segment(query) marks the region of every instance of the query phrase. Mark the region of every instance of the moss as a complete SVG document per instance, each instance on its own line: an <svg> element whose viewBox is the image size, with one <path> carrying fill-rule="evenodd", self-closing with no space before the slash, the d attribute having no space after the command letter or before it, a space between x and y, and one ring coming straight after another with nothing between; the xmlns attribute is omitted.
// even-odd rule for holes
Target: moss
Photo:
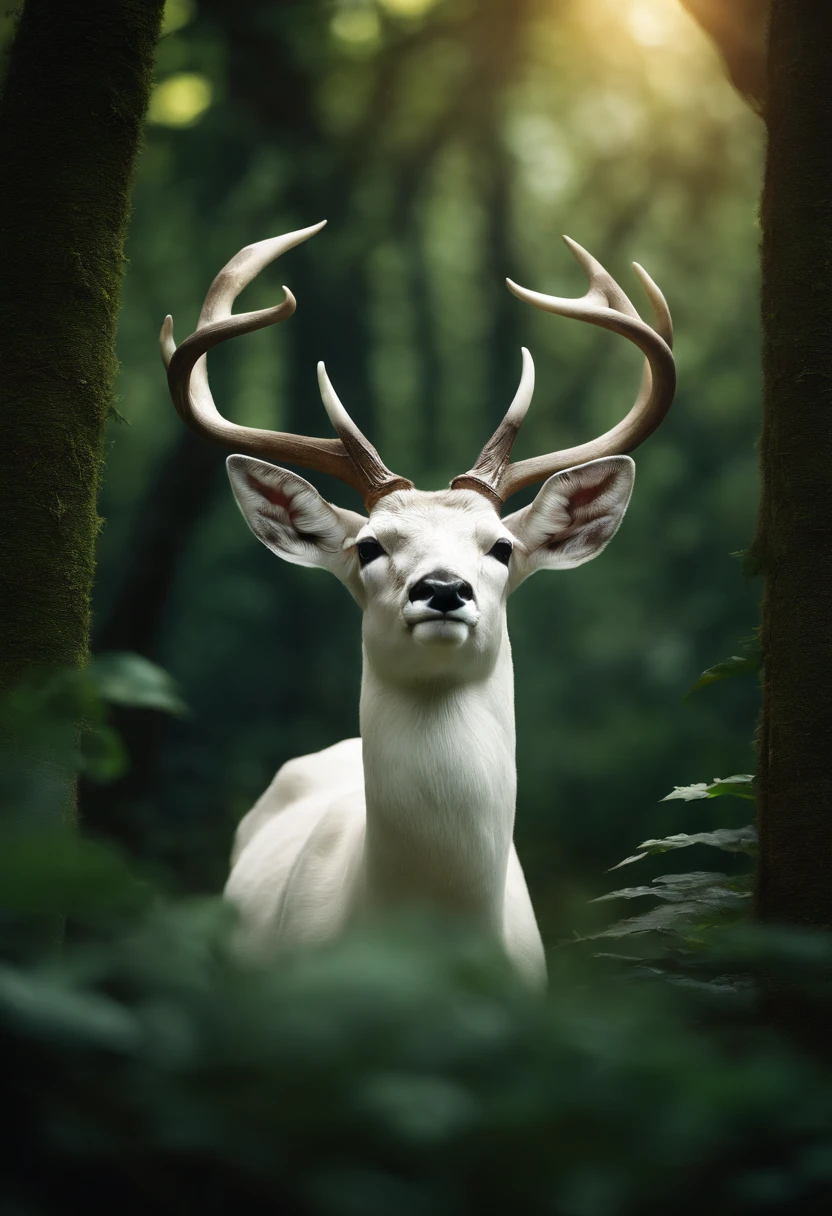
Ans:
<svg viewBox="0 0 832 1216"><path fill-rule="evenodd" d="M827 79L832 55L832 6L817 0L774 0L770 26L768 95L769 147L761 214L765 393L761 456L763 495L755 554L765 581L761 636L765 660L762 721L759 742L760 867L757 897L760 914L768 919L832 926L832 774L828 754L832 723L832 293L832 96Z"/></svg>
<svg viewBox="0 0 832 1216"><path fill-rule="evenodd" d="M11 686L38 667L71 666L84 662L87 652L95 541L99 525L96 507L103 429L111 404L116 369L115 342L131 179L150 91L153 56L162 17L163 0L26 0L12 51L0 109L0 283L0 365L3 371L0 392L0 514L3 520L0 548L0 688Z"/></svg>

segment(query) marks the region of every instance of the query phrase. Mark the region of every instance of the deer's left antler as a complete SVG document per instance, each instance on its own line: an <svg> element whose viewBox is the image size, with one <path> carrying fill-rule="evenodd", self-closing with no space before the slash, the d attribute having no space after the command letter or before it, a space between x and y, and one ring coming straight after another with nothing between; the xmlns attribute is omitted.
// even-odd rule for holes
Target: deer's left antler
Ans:
<svg viewBox="0 0 832 1216"><path fill-rule="evenodd" d="M585 444L513 463L509 462L512 446L529 405L534 385L534 371L530 353L523 348L523 370L519 390L502 422L470 470L452 481L452 487L477 490L491 500L499 508L511 495L564 469L605 456L626 454L640 445L662 422L672 403L676 382L675 365L671 349L673 336L670 312L662 292L639 264L633 265L653 308L654 329L645 323L623 291L598 261L569 237L563 239L588 276L589 289L581 299L566 299L535 292L506 280L513 294L545 311L585 321L620 334L638 346L645 356L645 371L639 396L627 416L608 432Z"/></svg>

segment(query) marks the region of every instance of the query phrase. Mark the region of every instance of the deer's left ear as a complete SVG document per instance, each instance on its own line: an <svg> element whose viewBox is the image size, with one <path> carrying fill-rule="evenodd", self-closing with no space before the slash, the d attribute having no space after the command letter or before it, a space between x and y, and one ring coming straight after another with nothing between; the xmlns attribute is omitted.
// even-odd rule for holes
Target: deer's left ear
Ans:
<svg viewBox="0 0 832 1216"><path fill-rule="evenodd" d="M636 470L633 460L626 456L617 456L593 461L553 475L543 485L532 503L504 519L503 524L520 542L512 559L512 580L515 586L539 568L569 569L592 559L602 551L617 531L629 502Z"/></svg>

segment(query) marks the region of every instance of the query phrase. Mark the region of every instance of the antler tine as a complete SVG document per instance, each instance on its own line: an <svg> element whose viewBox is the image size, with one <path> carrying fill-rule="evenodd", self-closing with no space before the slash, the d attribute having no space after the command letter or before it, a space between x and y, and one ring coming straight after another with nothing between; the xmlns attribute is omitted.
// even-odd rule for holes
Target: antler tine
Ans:
<svg viewBox="0 0 832 1216"><path fill-rule="evenodd" d="M340 405L339 439L324 439L247 427L230 422L218 412L208 383L206 351L229 338L281 322L291 316L297 306L293 294L284 286L284 301L275 307L233 316L231 310L237 296L267 264L321 230L325 222L245 247L215 277L205 299L195 332L177 348L173 339L171 316L166 318L159 338L173 402L181 418L194 431L207 439L255 456L281 460L331 474L357 490L370 508L381 496L395 489L411 488L412 484L392 473Z"/></svg>
<svg viewBox="0 0 832 1216"><path fill-rule="evenodd" d="M453 479L450 487L456 489L472 489L489 498L499 510L502 505L503 499L500 492L500 486L509 465L511 450L532 399L535 381L535 370L530 351L523 346L521 380L511 405L494 434L482 450L473 467L468 472Z"/></svg>
<svg viewBox="0 0 832 1216"><path fill-rule="evenodd" d="M545 311L585 321L620 334L638 346L645 355L645 370L637 401L625 418L609 431L586 444L509 464L511 447L531 396L534 381L533 368L527 377L526 351L520 389L508 414L470 471L452 482L452 487L475 489L489 498L499 508L512 494L559 471L597 458L631 452L657 428L671 406L675 389L675 367L671 350L673 334L669 309L661 291L638 263L633 264L652 306L655 329L645 323L621 288L596 259L569 237L562 238L586 273L589 284L586 294L578 299L559 298L528 290L507 279L510 290L521 299ZM514 410L521 399L525 401L518 420Z"/></svg>
<svg viewBox="0 0 832 1216"><path fill-rule="evenodd" d="M368 441L350 417L337 395L326 372L325 365L321 360L317 366L319 388L323 404L330 421L337 432L351 462L360 473L367 488L364 495L366 504L370 510L380 498L393 491L413 489L413 483L391 472L383 462L375 447Z"/></svg>

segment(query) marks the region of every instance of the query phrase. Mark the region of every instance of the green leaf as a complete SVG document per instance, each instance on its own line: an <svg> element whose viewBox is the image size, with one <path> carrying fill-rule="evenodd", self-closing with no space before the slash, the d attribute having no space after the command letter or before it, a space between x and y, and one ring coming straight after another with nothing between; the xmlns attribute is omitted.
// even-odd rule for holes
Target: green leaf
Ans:
<svg viewBox="0 0 832 1216"><path fill-rule="evenodd" d="M688 786L678 787L659 801L682 800L688 801L728 795L754 801L755 796L753 790L754 774L738 774L727 778L715 779L710 783L695 783Z"/></svg>
<svg viewBox="0 0 832 1216"><path fill-rule="evenodd" d="M603 902L618 898L631 899L648 895L656 897L659 894L654 887L647 885L631 887L615 890L594 898L588 902L593 903Z"/></svg>
<svg viewBox="0 0 832 1216"><path fill-rule="evenodd" d="M121 1052L134 1050L141 1045L140 1027L133 1014L108 998L68 987L67 977L40 975L4 966L0 968L0 1020L15 1027L20 1026L26 1033L53 1042L57 1040L74 1046L87 1045Z"/></svg>
<svg viewBox="0 0 832 1216"><path fill-rule="evenodd" d="M131 652L108 652L93 658L89 671L100 698L110 703L133 708L153 709L179 716L185 715L188 711L177 685L170 675L161 668L142 656Z"/></svg>
<svg viewBox="0 0 832 1216"><path fill-rule="evenodd" d="M100 725L82 732L80 739L80 755L79 770L96 783L106 784L116 780L125 772L128 766L128 756L122 739L114 729L106 725Z"/></svg>
<svg viewBox="0 0 832 1216"><path fill-rule="evenodd" d="M610 870L615 870L649 855L655 855L697 844L702 844L719 848L727 852L742 853L752 856L756 855L758 837L755 826L750 825L739 829L717 829L711 832L688 834L677 834L659 839L650 839L641 843L638 847L642 851L623 860Z"/></svg>
<svg viewBox="0 0 832 1216"><path fill-rule="evenodd" d="M599 952L593 953L592 957L596 959L606 959L618 962L639 965L654 961L646 956L629 955L616 952Z"/></svg>
<svg viewBox="0 0 832 1216"><path fill-rule="evenodd" d="M10 830L0 833L0 912L16 914L20 913L81 915L102 911L127 910L142 906L150 896L147 886L134 875L121 855L110 846L83 837L69 828L32 831Z"/></svg>
<svg viewBox="0 0 832 1216"><path fill-rule="evenodd" d="M702 673L685 695L686 697L698 690L716 682L757 671L760 666L760 657L758 653L742 656L733 655L719 662Z"/></svg>
<svg viewBox="0 0 832 1216"><path fill-rule="evenodd" d="M725 913L744 911L750 902L750 896L719 888L711 888L707 894L701 892L697 899L673 903L663 903L646 913L620 921L604 930L586 936L588 941L607 937L616 938L650 932L675 933L684 928L711 922Z"/></svg>
<svg viewBox="0 0 832 1216"><path fill-rule="evenodd" d="M647 895L668 902L679 902L696 897L698 892L719 888L733 890L734 879L722 872L688 872L686 873L661 876L652 880L652 884L621 889L600 896L589 902L602 902L617 898L631 899Z"/></svg>
<svg viewBox="0 0 832 1216"><path fill-rule="evenodd" d="M689 871L681 873L659 876L653 879L654 883L677 890L695 890L715 885L723 886L728 889L747 891L749 874L729 875L719 872L707 872Z"/></svg>
<svg viewBox="0 0 832 1216"><path fill-rule="evenodd" d="M709 797L731 796L753 801L755 797L753 786L754 774L739 774L721 779L716 779L709 787Z"/></svg>

